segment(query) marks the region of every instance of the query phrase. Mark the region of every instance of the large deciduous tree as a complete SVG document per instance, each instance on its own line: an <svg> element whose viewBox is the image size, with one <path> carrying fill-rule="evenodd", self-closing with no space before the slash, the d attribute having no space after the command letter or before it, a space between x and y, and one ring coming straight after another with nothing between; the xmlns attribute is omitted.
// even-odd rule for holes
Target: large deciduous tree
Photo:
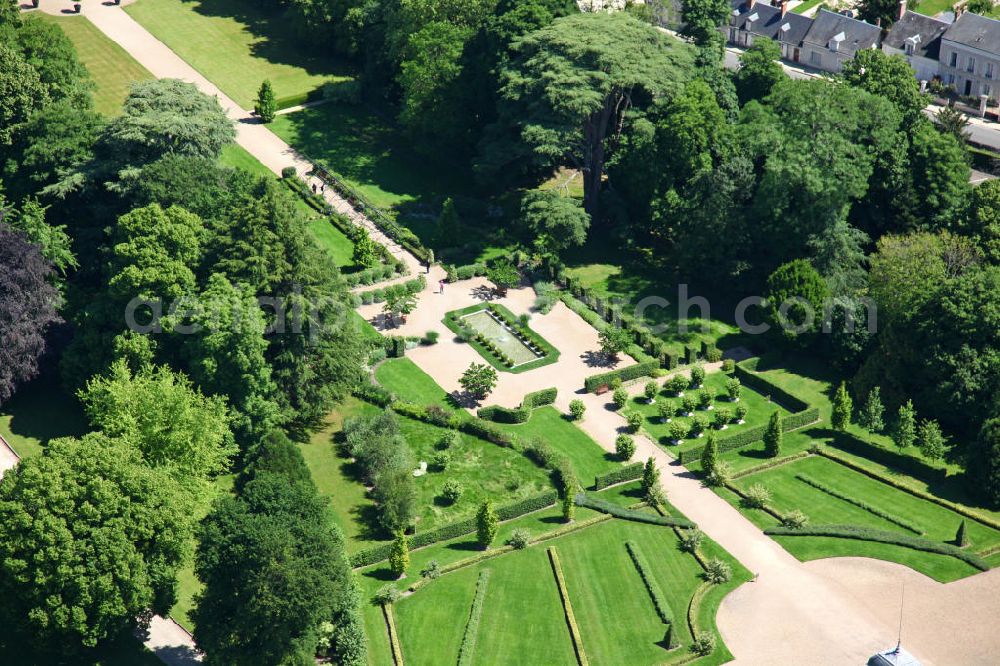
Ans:
<svg viewBox="0 0 1000 666"><path fill-rule="evenodd" d="M517 55L505 72L502 104L514 106L522 121L521 140L541 163L552 165L569 162L582 171L584 180L584 207L593 220L600 220L600 196L607 162L617 146L620 135L638 106L653 98L672 93L688 77L692 62L691 53L682 43L624 13L608 15L585 13L558 19L551 24L527 35L516 43Z"/></svg>
<svg viewBox="0 0 1000 666"><path fill-rule="evenodd" d="M555 190L533 190L525 195L521 203L521 215L523 222L527 225L534 237L536 247L541 251L557 253L570 247L582 245L585 241L590 224L589 218L576 199L561 195Z"/></svg>
<svg viewBox="0 0 1000 666"><path fill-rule="evenodd" d="M9 44L0 44L0 147L10 143L18 126L26 121L33 111L44 105L48 98L48 87L43 83L37 70L29 63L18 49Z"/></svg>
<svg viewBox="0 0 1000 666"><path fill-rule="evenodd" d="M842 72L842 77L847 83L871 93L884 97L893 103L901 113L905 124L910 125L923 117L923 110L929 102L928 96L920 92L920 87L913 69L901 55L890 55L878 49L864 49L856 52L853 58L845 63Z"/></svg>
<svg viewBox="0 0 1000 666"><path fill-rule="evenodd" d="M29 458L5 473L0 485L0 563L0 617L8 628L22 635L22 645L73 653L148 620L152 613L166 613L175 601L176 573L189 547L193 525L189 499L169 473L148 467L137 448L97 432L78 440L53 440L42 455Z"/></svg>
<svg viewBox="0 0 1000 666"><path fill-rule="evenodd" d="M734 73L733 79L741 106L754 99L761 99L767 96L778 82L786 78L784 71L779 61L781 57L780 46L772 40L765 38L757 38L749 48L740 55L740 68Z"/></svg>
<svg viewBox="0 0 1000 666"><path fill-rule="evenodd" d="M29 242L21 233L13 230L0 220L0 405L10 398L19 384L34 377L38 371L38 361L46 347L45 337L48 327L59 320L57 309L59 298L57 290L51 285L52 266L43 258L39 246Z"/></svg>

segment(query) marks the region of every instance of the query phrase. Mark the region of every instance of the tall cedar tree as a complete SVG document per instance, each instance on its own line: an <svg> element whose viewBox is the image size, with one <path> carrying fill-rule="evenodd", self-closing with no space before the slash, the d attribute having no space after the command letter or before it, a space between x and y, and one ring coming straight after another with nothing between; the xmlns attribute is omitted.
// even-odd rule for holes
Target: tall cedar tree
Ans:
<svg viewBox="0 0 1000 666"><path fill-rule="evenodd" d="M497 533L499 520L491 501L487 499L481 506L477 515L477 538L480 546L485 550L491 545L495 538Z"/></svg>
<svg viewBox="0 0 1000 666"><path fill-rule="evenodd" d="M841 432L845 432L849 426L852 415L853 407L852 400L847 390L846 383L842 382L838 388L834 396L831 417L831 424L834 430Z"/></svg>
<svg viewBox="0 0 1000 666"><path fill-rule="evenodd" d="M772 414L764 434L764 445L765 455L772 458L779 456L780 454L783 435L780 413L776 410Z"/></svg>

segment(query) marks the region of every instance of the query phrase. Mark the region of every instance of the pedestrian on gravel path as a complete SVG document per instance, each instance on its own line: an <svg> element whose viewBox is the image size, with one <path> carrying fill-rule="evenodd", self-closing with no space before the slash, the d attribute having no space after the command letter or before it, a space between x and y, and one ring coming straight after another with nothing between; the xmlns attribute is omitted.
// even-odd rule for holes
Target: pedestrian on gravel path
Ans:
<svg viewBox="0 0 1000 666"><path fill-rule="evenodd" d="M444 292L444 287L445 283L444 280L440 280L439 283L439 294L443 294Z"/></svg>

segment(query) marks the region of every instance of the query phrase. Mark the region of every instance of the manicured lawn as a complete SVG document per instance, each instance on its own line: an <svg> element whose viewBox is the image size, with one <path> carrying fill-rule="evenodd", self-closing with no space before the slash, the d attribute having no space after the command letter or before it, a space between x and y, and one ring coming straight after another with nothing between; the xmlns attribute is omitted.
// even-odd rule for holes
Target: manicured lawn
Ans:
<svg viewBox="0 0 1000 666"><path fill-rule="evenodd" d="M910 524L922 532L923 537L940 542L951 542L963 517L945 508L926 501L856 472L833 461L815 455L741 478L734 483L743 490L753 484L761 484L771 492L773 505L781 514L797 508L808 515L812 524L853 524L912 535L909 531L886 519L813 487L795 476L800 475L819 481L843 494L877 508ZM897 546L823 537L788 537L779 539L784 547L802 560L839 555L862 555L899 561L940 580L950 580L977 572L972 567L954 558L921 552ZM973 553L1000 542L999 532L967 518L967 527ZM762 527L774 525L777 521L761 511L744 509L744 513ZM726 494L727 498L735 502L732 495Z"/></svg>
<svg viewBox="0 0 1000 666"><path fill-rule="evenodd" d="M435 404L443 406L448 405L448 394L428 375L409 359L404 357L388 359L379 365L376 371L376 379L379 384L396 394L402 400L417 403L423 405Z"/></svg>
<svg viewBox="0 0 1000 666"><path fill-rule="evenodd" d="M517 434L526 441L536 438L543 440L557 453L567 456L583 485L588 486L592 484L595 477L613 470L621 464L599 446L592 438L566 418L555 407L547 406L533 410L532 415L527 423L512 425L501 424L501 427Z"/></svg>
<svg viewBox="0 0 1000 666"><path fill-rule="evenodd" d="M307 48L295 35L289 22L283 19L280 12L268 11L255 4L233 0L141 0L125 9L133 18L245 109L251 109L259 86L264 79L271 80L278 98L305 93L320 87L326 82L348 79L351 73L342 64L321 55L318 49Z"/></svg>
<svg viewBox="0 0 1000 666"><path fill-rule="evenodd" d="M681 406L682 398L676 397L669 390L661 390L654 404L649 404L643 395L631 398L624 411L637 411L644 416L643 428L657 441L662 445L669 446L672 451L684 451L704 445L708 432L714 433L717 439L735 435L744 430L766 424L775 410L779 411L783 417L789 413L785 408L743 385L740 401L736 403L730 402L725 389L730 376L720 372L706 374L704 388L713 394L713 410L696 409L695 413L700 414L711 422L716 410L728 410L731 414L739 404L749 409L745 424L730 423L725 430L716 430L710 425L705 435L699 438L686 438L679 446L674 446L669 435L669 428L674 420L690 425L692 418L676 416ZM663 401L671 405L674 415L670 423L662 423L658 410ZM702 389L686 389L685 395L696 399Z"/></svg>
<svg viewBox="0 0 1000 666"><path fill-rule="evenodd" d="M934 16L944 11L949 11L955 3L951 0L921 0L913 5L913 10L928 16Z"/></svg>
<svg viewBox="0 0 1000 666"><path fill-rule="evenodd" d="M55 16L39 12L29 14L31 20L40 20L56 23L72 42L82 62L89 72L95 84L94 99L96 111L106 116L115 116L120 112L122 104L132 84L154 78L151 74L120 46L108 38L84 16Z"/></svg>
<svg viewBox="0 0 1000 666"><path fill-rule="evenodd" d="M40 454L49 440L60 437L83 435L89 430L87 420L77 399L63 390L54 376L44 376L20 388L14 397L0 407L0 433L22 458Z"/></svg>
<svg viewBox="0 0 1000 666"><path fill-rule="evenodd" d="M308 229L318 243L330 256L336 266L341 267L348 267L353 266L354 243L348 237L325 218L317 218L308 223Z"/></svg>
<svg viewBox="0 0 1000 666"><path fill-rule="evenodd" d="M555 546L559 552L571 601L579 625L588 659L595 664L659 663L684 658L691 639L686 620L689 601L702 582L700 568L692 557L678 550L675 532L666 528L614 519L446 574L395 605L395 615L405 661L412 663L453 663L456 659L480 570L491 569L474 663L505 664L524 663L528 654L532 663L575 664L572 646L545 548ZM649 595L624 546L630 540L642 550L655 579L668 598L671 612L677 622L682 648L668 653L661 644L666 628L657 615ZM734 580L710 590L697 610L698 629L715 633L714 618L723 595L750 577L740 565L734 565ZM439 544L413 552L407 580L413 579L431 558L442 564L456 559L451 548L462 545L462 539L450 544ZM371 592L389 577L386 570L375 567L362 576ZM732 658L720 640L716 652L698 663L720 664ZM732 560L714 544L705 541L704 555ZM471 550L465 556L475 553L475 544L467 541Z"/></svg>
<svg viewBox="0 0 1000 666"><path fill-rule="evenodd" d="M792 12L802 14L806 12L817 5L821 4L825 0L806 0L792 9Z"/></svg>
<svg viewBox="0 0 1000 666"><path fill-rule="evenodd" d="M275 174L271 170L266 167L255 157L238 144L232 143L223 147L219 160L223 164L230 167L242 169L258 175L274 178Z"/></svg>

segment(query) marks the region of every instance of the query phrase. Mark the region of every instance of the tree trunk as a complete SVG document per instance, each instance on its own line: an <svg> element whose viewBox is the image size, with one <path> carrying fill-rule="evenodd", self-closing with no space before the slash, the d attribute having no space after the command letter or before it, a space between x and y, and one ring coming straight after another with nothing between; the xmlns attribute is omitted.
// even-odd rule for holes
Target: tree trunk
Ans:
<svg viewBox="0 0 1000 666"><path fill-rule="evenodd" d="M590 215L592 224L600 223L600 196L606 159L606 141L609 127L613 118L616 123L616 130L620 129L621 117L624 113L623 104L625 97L619 90L607 96L601 109L594 112L587 120L584 126L584 151L582 168L584 185L584 209Z"/></svg>

